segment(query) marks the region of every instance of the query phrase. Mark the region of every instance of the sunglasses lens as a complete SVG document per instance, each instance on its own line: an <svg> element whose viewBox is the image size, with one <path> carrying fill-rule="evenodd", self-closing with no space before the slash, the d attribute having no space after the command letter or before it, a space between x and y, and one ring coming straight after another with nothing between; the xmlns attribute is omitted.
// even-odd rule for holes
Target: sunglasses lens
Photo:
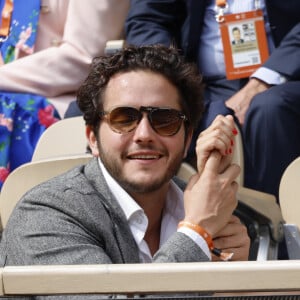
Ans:
<svg viewBox="0 0 300 300"><path fill-rule="evenodd" d="M185 118L183 114L178 111L174 109L163 108L145 107L141 107L140 110L132 107L119 107L114 109L109 113L105 113L106 118L112 130L118 133L127 133L135 129L143 116L142 112L146 112L148 115L148 119L152 127L159 135L166 136L171 136L176 134L180 130L181 125Z"/></svg>
<svg viewBox="0 0 300 300"><path fill-rule="evenodd" d="M109 122L112 129L117 132L120 133L124 133L129 132L136 128L138 122L141 114L137 109L129 107L120 107L111 111L109 118Z"/></svg>
<svg viewBox="0 0 300 300"><path fill-rule="evenodd" d="M183 118L181 118L180 114L178 111L170 109L157 109L151 112L151 123L155 131L159 134L163 136L170 136L176 134L180 128L181 124L182 124Z"/></svg>

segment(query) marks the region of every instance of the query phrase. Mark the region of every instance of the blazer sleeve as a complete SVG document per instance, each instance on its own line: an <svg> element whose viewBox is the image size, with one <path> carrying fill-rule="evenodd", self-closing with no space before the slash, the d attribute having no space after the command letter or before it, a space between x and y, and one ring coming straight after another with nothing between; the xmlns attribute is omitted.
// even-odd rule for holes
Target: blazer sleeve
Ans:
<svg viewBox="0 0 300 300"><path fill-rule="evenodd" d="M124 24L129 6L129 0L89 0L87 5L86 1L78 0L69 1L66 21L62 29L63 35L61 44L58 46L53 46L37 52L33 54L4 65L0 67L0 90L34 93L42 95L46 97L54 97L65 94L75 92L80 84L86 77L88 73L90 64L94 56L103 54L107 40L113 39L117 39L123 36Z"/></svg>
<svg viewBox="0 0 300 300"><path fill-rule="evenodd" d="M273 51L268 59L263 66L279 73L285 76L290 80L299 80L300 76L300 23L298 23L287 35L282 41L278 48Z"/></svg>
<svg viewBox="0 0 300 300"><path fill-rule="evenodd" d="M125 25L126 43L130 45L138 45L161 44L168 46L172 44L177 45L181 42L179 40L181 28L186 16L186 6L185 1L179 0L131 0L131 3Z"/></svg>
<svg viewBox="0 0 300 300"><path fill-rule="evenodd" d="M163 263L184 262L198 262L211 261L204 252L193 240L183 233L175 232L170 238L157 252L154 256L153 259L155 263Z"/></svg>

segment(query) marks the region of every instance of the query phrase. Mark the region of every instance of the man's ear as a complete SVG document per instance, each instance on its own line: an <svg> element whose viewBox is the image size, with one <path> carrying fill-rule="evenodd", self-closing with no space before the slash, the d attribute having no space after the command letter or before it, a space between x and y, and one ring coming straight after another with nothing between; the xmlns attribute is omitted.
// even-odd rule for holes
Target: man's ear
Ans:
<svg viewBox="0 0 300 300"><path fill-rule="evenodd" d="M86 138L87 136L89 146L91 150L93 156L99 156L99 151L97 141L97 139L95 135L92 127L88 125L87 127L86 125Z"/></svg>
<svg viewBox="0 0 300 300"><path fill-rule="evenodd" d="M193 128L191 127L189 127L186 131L185 147L184 152L184 159L187 156L188 150L190 146L192 140L193 134Z"/></svg>

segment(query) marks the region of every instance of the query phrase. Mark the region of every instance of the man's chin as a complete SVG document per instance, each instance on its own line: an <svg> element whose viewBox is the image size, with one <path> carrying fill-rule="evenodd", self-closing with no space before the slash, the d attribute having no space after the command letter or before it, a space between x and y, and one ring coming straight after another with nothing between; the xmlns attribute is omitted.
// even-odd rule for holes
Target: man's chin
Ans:
<svg viewBox="0 0 300 300"><path fill-rule="evenodd" d="M168 179L166 180L159 178L154 179L146 176L144 177L136 177L131 179L123 180L120 183L125 190L127 190L130 194L131 192L138 193L148 193L153 192L159 190L167 181L168 183Z"/></svg>

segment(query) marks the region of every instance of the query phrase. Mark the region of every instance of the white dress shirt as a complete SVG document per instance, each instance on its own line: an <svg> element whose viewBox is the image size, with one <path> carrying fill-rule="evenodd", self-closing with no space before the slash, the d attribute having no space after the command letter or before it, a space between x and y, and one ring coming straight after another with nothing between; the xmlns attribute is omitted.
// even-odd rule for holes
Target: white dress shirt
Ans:
<svg viewBox="0 0 300 300"><path fill-rule="evenodd" d="M118 202L124 212L130 228L139 250L139 255L141 262L148 263L152 263L152 256L149 248L144 238L148 224L148 219L143 210L134 200L117 182L107 171L100 159L99 160L99 164L105 179L112 193ZM211 255L207 243L201 236L191 229L183 227L177 229L178 224L184 217L183 194L182 190L171 180L170 188L168 192L166 204L163 214L161 227L160 242L160 248L174 232L178 231L183 233L190 237L204 252L211 260Z"/></svg>

